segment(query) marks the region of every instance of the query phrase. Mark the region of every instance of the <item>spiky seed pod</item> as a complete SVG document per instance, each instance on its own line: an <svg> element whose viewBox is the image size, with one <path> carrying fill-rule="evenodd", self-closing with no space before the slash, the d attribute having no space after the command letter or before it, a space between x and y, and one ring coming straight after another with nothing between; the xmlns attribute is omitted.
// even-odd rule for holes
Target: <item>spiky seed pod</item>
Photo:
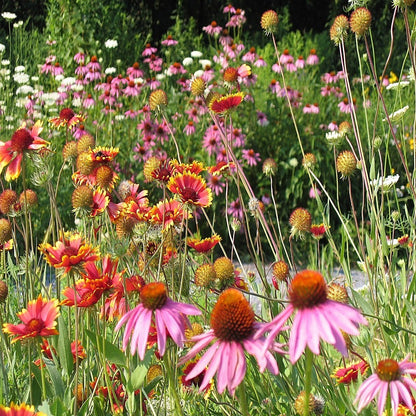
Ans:
<svg viewBox="0 0 416 416"><path fill-rule="evenodd" d="M216 277L216 272L214 266L210 264L206 263L199 266L195 272L195 278L194 276L195 283L197 286L202 287L209 287L215 280L217 276Z"/></svg>
<svg viewBox="0 0 416 416"><path fill-rule="evenodd" d="M341 173L342 178L346 178L352 175L357 167L357 161L355 156L352 151L346 150L345 150L338 155L336 162L336 168L339 173Z"/></svg>
<svg viewBox="0 0 416 416"><path fill-rule="evenodd" d="M136 223L135 219L130 217L120 217L116 222L116 233L119 238L124 238L130 236L133 232L134 227Z"/></svg>
<svg viewBox="0 0 416 416"><path fill-rule="evenodd" d="M290 225L292 226L292 230L291 235L299 234L303 235L302 234L310 231L312 220L311 214L307 210L303 208L296 208L291 214L289 220Z"/></svg>
<svg viewBox="0 0 416 416"><path fill-rule="evenodd" d="M302 166L307 169L311 169L316 163L316 156L311 153L306 153L303 158L302 162Z"/></svg>
<svg viewBox="0 0 416 416"><path fill-rule="evenodd" d="M78 153L77 148L77 142L74 140L66 143L63 148L62 153L64 161L75 161L77 157Z"/></svg>
<svg viewBox="0 0 416 416"><path fill-rule="evenodd" d="M279 260L273 264L272 275L274 277L279 281L282 282L287 280L289 276L289 268L288 264L284 261L283 260Z"/></svg>
<svg viewBox="0 0 416 416"><path fill-rule="evenodd" d="M156 89L158 90L155 90L150 94L149 101L150 110L153 111L159 110L163 107L167 106L168 102L167 96L166 92L160 89Z"/></svg>
<svg viewBox="0 0 416 416"><path fill-rule="evenodd" d="M85 135L81 136L77 142L77 153L79 154L90 149L93 149L95 146L95 141L94 137L90 134L83 134Z"/></svg>
<svg viewBox="0 0 416 416"><path fill-rule="evenodd" d="M0 303L4 303L8 295L8 287L5 281L1 280L0 281Z"/></svg>
<svg viewBox="0 0 416 416"><path fill-rule="evenodd" d="M330 29L330 39L337 45L339 45L346 37L348 32L349 26L349 22L347 16L343 15L340 15L335 18L333 23Z"/></svg>
<svg viewBox="0 0 416 416"><path fill-rule="evenodd" d="M148 384L156 378L156 377L163 376L163 371L162 366L158 364L154 364L149 367L146 377L146 380L147 384Z"/></svg>
<svg viewBox="0 0 416 416"><path fill-rule="evenodd" d="M344 121L340 123L338 130L338 132L344 136L345 135L351 132L352 128L351 124L348 121Z"/></svg>
<svg viewBox="0 0 416 416"><path fill-rule="evenodd" d="M206 88L206 84L204 80L200 77L193 77L191 80L190 85L191 93L195 96L203 96Z"/></svg>
<svg viewBox="0 0 416 416"><path fill-rule="evenodd" d="M30 189L26 189L28 190L22 192L19 197L19 202L22 207L25 207L26 202L27 204L27 209L31 209L35 207L38 203L38 198L36 192Z"/></svg>
<svg viewBox="0 0 416 416"><path fill-rule="evenodd" d="M85 209L92 208L93 204L93 191L89 186L85 185L81 185L74 190L72 196L72 205L74 209L78 209L83 208Z"/></svg>
<svg viewBox="0 0 416 416"><path fill-rule="evenodd" d="M305 391L302 391L297 397L295 401L294 406L296 413L297 414L302 416L304 413L304 409L306 397ZM312 394L310 394L309 397L309 412L312 413L314 406L314 398Z"/></svg>
<svg viewBox="0 0 416 416"><path fill-rule="evenodd" d="M327 286L327 297L328 299L347 304L349 300L348 293L345 287L344 286L337 283L332 283Z"/></svg>
<svg viewBox="0 0 416 416"><path fill-rule="evenodd" d="M12 210L14 205L17 201L17 195L15 191L11 189L7 189L1 193L0 196L0 212L5 215L8 215Z"/></svg>
<svg viewBox="0 0 416 416"><path fill-rule="evenodd" d="M204 331L203 327L198 323L194 322L195 323L192 323L191 327L186 329L185 331L185 335L187 342L185 342L185 346L190 347L192 347L195 343L191 341L190 341L193 336L199 335L203 333Z"/></svg>
<svg viewBox="0 0 416 416"><path fill-rule="evenodd" d="M144 175L146 182L151 182L155 180L155 179L152 174L155 170L159 168L161 164L161 160L155 156L153 156L146 160L146 161L143 168Z"/></svg>
<svg viewBox="0 0 416 416"><path fill-rule="evenodd" d="M219 257L213 264L217 279L220 281L221 288L226 287L233 282L234 282L235 276L234 270L234 266L231 260L226 257Z"/></svg>
<svg viewBox="0 0 416 416"><path fill-rule="evenodd" d="M11 224L9 220L5 218L0 218L0 244L3 244L12 238L12 228Z"/></svg>
<svg viewBox="0 0 416 416"><path fill-rule="evenodd" d="M110 188L113 182L114 177L114 173L110 166L104 165L103 165L99 167L98 168L96 172L96 177L97 185L102 188L106 190Z"/></svg>
<svg viewBox="0 0 416 416"><path fill-rule="evenodd" d="M263 30L265 31L266 35L268 35L276 32L277 30L279 19L277 13L273 10L269 10L267 11L266 11L262 14L260 24Z"/></svg>
<svg viewBox="0 0 416 416"><path fill-rule="evenodd" d="M78 155L76 163L76 167L79 172L84 175L88 175L91 174L94 168L94 163L89 152L85 151L87 152L83 152Z"/></svg>
<svg viewBox="0 0 416 416"><path fill-rule="evenodd" d="M352 32L359 36L363 36L367 32L370 27L372 18L370 11L364 7L360 7L355 10L351 13L350 20L350 27Z"/></svg>
<svg viewBox="0 0 416 416"><path fill-rule="evenodd" d="M270 176L270 175L274 176L276 174L277 168L277 164L275 160L271 158L268 158L264 160L262 168L263 174L267 175L265 176Z"/></svg>

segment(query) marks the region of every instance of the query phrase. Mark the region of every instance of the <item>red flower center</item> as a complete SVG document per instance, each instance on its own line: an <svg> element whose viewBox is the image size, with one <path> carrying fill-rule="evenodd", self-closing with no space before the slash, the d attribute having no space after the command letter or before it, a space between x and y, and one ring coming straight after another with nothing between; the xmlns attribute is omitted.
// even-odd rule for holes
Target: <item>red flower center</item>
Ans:
<svg viewBox="0 0 416 416"><path fill-rule="evenodd" d="M315 271L306 270L297 274L292 281L289 290L289 296L291 303L294 307L299 309L308 308L321 304L327 300L327 286L323 277L320 273Z"/></svg>
<svg viewBox="0 0 416 416"><path fill-rule="evenodd" d="M392 359L386 359L379 362L376 369L376 372L379 378L384 381L392 381L400 379L401 374L398 362Z"/></svg>
<svg viewBox="0 0 416 416"><path fill-rule="evenodd" d="M29 130L25 128L21 128L21 129L16 130L11 139L11 149L16 152L21 153L25 150L27 150L34 140Z"/></svg>
<svg viewBox="0 0 416 416"><path fill-rule="evenodd" d="M74 111L72 109L68 108L65 108L61 110L59 114L59 118L60 118L67 121L71 120L75 115Z"/></svg>
<svg viewBox="0 0 416 416"><path fill-rule="evenodd" d="M198 193L192 188L187 187L183 189L182 188L181 193L182 198L185 202L188 201L196 202L199 200Z"/></svg>
<svg viewBox="0 0 416 416"><path fill-rule="evenodd" d="M153 282L145 285L142 289L140 293L140 299L144 307L148 309L155 310L161 308L165 303L167 299L166 287L163 283L159 282Z"/></svg>
<svg viewBox="0 0 416 416"><path fill-rule="evenodd" d="M27 329L29 333L34 333L34 332L38 333L43 329L44 325L43 321L35 318L31 320L30 320L27 325Z"/></svg>
<svg viewBox="0 0 416 416"><path fill-rule="evenodd" d="M221 293L213 310L211 316L210 324L217 338L227 341L241 341L250 336L253 330L254 318L254 313L249 303L240 291L236 289L230 288Z"/></svg>

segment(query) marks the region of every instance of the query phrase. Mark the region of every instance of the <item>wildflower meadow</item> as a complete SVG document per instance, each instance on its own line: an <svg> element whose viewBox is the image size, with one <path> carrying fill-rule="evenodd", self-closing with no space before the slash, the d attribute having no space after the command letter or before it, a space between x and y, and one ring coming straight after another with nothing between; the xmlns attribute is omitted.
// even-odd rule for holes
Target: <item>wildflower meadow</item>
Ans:
<svg viewBox="0 0 416 416"><path fill-rule="evenodd" d="M278 416L339 415L390 416L416 414L416 250L415 49L416 17L412 0L393 0L387 12L389 21L373 19L372 1L349 0L322 36L288 30L287 15L272 8L263 11L254 32L246 30L247 13L236 5L226 4L202 27L177 17L161 40L132 27L128 15L114 15L113 31L99 30L105 41L95 40L82 13L71 8L68 1L49 2L46 30L40 32L28 27L29 21L9 10L1 10L2 27L8 28L0 39L0 416L209 415ZM374 33L384 33L389 42L379 41Z"/></svg>

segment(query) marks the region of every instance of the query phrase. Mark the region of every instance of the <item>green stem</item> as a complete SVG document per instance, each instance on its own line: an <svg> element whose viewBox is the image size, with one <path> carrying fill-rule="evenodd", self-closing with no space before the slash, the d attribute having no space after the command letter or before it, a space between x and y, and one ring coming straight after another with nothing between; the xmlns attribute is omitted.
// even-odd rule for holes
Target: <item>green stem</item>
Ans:
<svg viewBox="0 0 416 416"><path fill-rule="evenodd" d="M42 400L46 400L46 391L45 374L44 367L45 365L41 349L41 347L40 343L37 343L37 347L40 361L41 383L42 391Z"/></svg>
<svg viewBox="0 0 416 416"><path fill-rule="evenodd" d="M313 354L311 350L307 347L305 352L306 356L305 371L305 390L304 407L303 416L309 416L310 411L309 406L309 405L311 390L312 371L313 365Z"/></svg>
<svg viewBox="0 0 416 416"><path fill-rule="evenodd" d="M169 385L169 389L174 402L175 408L174 414L177 416L184 416L180 399L177 389L175 388L177 384L175 378L173 369L175 368L171 363L169 351L167 351L164 356L165 370L167 374L168 378Z"/></svg>
<svg viewBox="0 0 416 416"><path fill-rule="evenodd" d="M244 380L243 380L237 390L237 397L240 407L240 411L243 416L249 416L248 406L246 390Z"/></svg>

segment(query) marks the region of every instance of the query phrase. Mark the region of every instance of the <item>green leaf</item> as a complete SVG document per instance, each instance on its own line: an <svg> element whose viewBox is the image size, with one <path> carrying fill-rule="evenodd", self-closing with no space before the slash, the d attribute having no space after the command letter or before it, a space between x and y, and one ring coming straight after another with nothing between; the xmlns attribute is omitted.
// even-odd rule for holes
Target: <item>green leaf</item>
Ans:
<svg viewBox="0 0 416 416"><path fill-rule="evenodd" d="M126 366L126 356L118 347L102 337L101 335L96 334L89 330L85 329L86 334L97 349L100 351L104 350L104 355L106 360L117 365Z"/></svg>
<svg viewBox="0 0 416 416"><path fill-rule="evenodd" d="M127 390L130 394L141 388L144 384L148 370L150 366L151 358L153 354L153 349L147 351L143 361L140 361L138 365L131 375L129 380L127 382Z"/></svg>
<svg viewBox="0 0 416 416"><path fill-rule="evenodd" d="M58 321L59 332L57 349L60 362L64 370L66 371L67 375L71 375L73 368L73 358L72 354L70 341L67 329L66 324L62 316L59 316Z"/></svg>
<svg viewBox="0 0 416 416"><path fill-rule="evenodd" d="M49 360L45 360L46 368L47 368L51 378L52 383L51 383L55 391L55 396L58 397L63 397L65 390L65 385L62 379L62 377L55 365L54 363Z"/></svg>

